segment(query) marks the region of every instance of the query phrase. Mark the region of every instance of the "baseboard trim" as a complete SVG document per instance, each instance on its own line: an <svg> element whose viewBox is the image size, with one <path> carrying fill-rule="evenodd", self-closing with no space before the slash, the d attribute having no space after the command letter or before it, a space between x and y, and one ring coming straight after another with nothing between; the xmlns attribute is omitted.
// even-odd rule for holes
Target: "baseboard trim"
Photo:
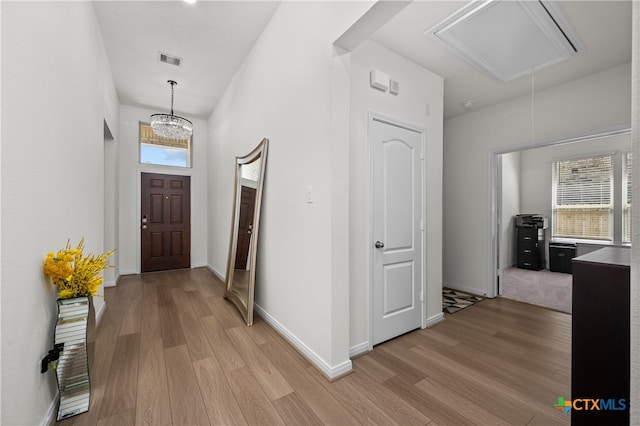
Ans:
<svg viewBox="0 0 640 426"><path fill-rule="evenodd" d="M212 266L208 264L205 266L220 280L224 283L225 282L225 278L224 275L223 275Z"/></svg>
<svg viewBox="0 0 640 426"><path fill-rule="evenodd" d="M51 426L55 425L56 421L56 415L57 411L56 409L58 405L58 400L59 392L56 392L43 421L42 425L45 426Z"/></svg>
<svg viewBox="0 0 640 426"><path fill-rule="evenodd" d="M118 272L113 278L112 280L104 281L103 283L103 287L113 287L117 286L119 278L120 278L120 272Z"/></svg>
<svg viewBox="0 0 640 426"><path fill-rule="evenodd" d="M106 301L104 302L96 312L96 329L100 324L100 322L106 310Z"/></svg>
<svg viewBox="0 0 640 426"><path fill-rule="evenodd" d="M261 317L271 326L297 350L323 374L328 380L333 381L343 376L352 372L352 364L350 359L335 366L332 366L327 363L304 343L260 306L254 303L254 311Z"/></svg>
<svg viewBox="0 0 640 426"><path fill-rule="evenodd" d="M352 358L357 357L369 352L370 351L370 347L369 342L366 341L361 343L350 348L349 356Z"/></svg>
<svg viewBox="0 0 640 426"><path fill-rule="evenodd" d="M440 312L440 313L428 318L427 319L426 324L426 328L429 328L445 320L445 316L443 312Z"/></svg>

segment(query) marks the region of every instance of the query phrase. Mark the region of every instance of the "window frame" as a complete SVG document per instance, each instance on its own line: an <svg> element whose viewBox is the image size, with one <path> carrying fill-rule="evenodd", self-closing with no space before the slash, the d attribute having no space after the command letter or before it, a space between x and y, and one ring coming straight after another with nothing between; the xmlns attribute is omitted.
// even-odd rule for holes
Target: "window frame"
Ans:
<svg viewBox="0 0 640 426"><path fill-rule="evenodd" d="M165 147L167 149L172 149L169 145L157 144L151 144L143 142L143 126L147 127L152 132L149 122L139 121L138 130L138 162L140 165L144 165L176 168L181 169L188 169L192 168L192 152L193 134L187 140L187 147L183 149L186 153L186 165L169 164L153 162L143 162L142 153L142 147L145 146ZM178 148L173 148L177 150Z"/></svg>
<svg viewBox="0 0 640 426"><path fill-rule="evenodd" d="M599 244L614 244L616 239L615 230L615 222L616 218L615 211L616 207L615 186L615 165L616 157L615 153L607 152L609 153L595 153L590 155L556 159L552 161L552 177L551 222L551 236L552 240L563 241L562 240L586 242L591 242ZM559 222L557 216L558 207L557 203L558 193L558 167L559 163L594 159L598 158L609 158L610 165L609 174L609 182L610 186L609 193L609 204L601 204L593 208L608 209L608 226L607 235L604 239L593 235L588 236L566 235L559 236L557 228ZM576 208L588 208L589 204L575 204Z"/></svg>

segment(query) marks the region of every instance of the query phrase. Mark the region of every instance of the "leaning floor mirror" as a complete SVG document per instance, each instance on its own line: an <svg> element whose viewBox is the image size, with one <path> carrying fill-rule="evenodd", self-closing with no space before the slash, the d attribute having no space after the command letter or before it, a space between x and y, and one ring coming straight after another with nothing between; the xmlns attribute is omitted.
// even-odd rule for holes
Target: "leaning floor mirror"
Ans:
<svg viewBox="0 0 640 426"><path fill-rule="evenodd" d="M235 304L248 326L253 325L253 311L257 253L261 203L268 144L268 139L264 138L252 152L245 156L236 158L234 186L234 196L225 290L224 298Z"/></svg>

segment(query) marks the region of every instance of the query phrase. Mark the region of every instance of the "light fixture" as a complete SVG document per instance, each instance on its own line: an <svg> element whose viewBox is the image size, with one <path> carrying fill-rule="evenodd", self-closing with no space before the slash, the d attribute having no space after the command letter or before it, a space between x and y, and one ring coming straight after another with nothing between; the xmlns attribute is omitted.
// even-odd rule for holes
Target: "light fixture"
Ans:
<svg viewBox="0 0 640 426"><path fill-rule="evenodd" d="M171 86L171 107L170 114L164 114L160 113L151 115L150 120L151 127L154 133L159 136L170 139L186 139L192 135L193 127L192 122L182 117L174 115L173 110L174 87L177 83L171 79L167 81Z"/></svg>
<svg viewBox="0 0 640 426"><path fill-rule="evenodd" d="M544 0L533 1L525 0L476 0L425 33L437 40L468 63L497 80L507 82L539 69L564 61L582 52L586 49L563 15L560 9L552 1Z"/></svg>

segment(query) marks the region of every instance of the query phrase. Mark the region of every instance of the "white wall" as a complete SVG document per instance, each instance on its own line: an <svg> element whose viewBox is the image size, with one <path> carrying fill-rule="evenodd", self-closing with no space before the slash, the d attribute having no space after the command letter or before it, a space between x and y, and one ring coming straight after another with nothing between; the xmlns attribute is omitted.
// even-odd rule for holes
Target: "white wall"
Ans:
<svg viewBox="0 0 640 426"><path fill-rule="evenodd" d="M121 104L120 111L119 170L119 244L118 248L120 274L136 274L141 272L140 240L141 178L142 172L191 176L191 267L202 267L207 265L207 242L206 237L209 224L207 202L207 174L208 130L205 120L188 117L193 123L192 156L192 168L139 164L139 122L149 122L150 115L159 112Z"/></svg>
<svg viewBox="0 0 640 426"><path fill-rule="evenodd" d="M349 186L350 236L350 344L353 352L368 350L370 338L370 317L369 294L371 263L371 159L368 136L368 111L384 115L425 129L425 186L426 226L425 241L426 319L434 319L442 314L442 162L443 82L442 78L372 41L366 41L351 53L351 134ZM369 72L375 69L386 73L400 84L400 93L396 96L371 88L369 82ZM427 115L427 103L431 112Z"/></svg>
<svg viewBox="0 0 640 426"><path fill-rule="evenodd" d="M529 95L447 120L444 126L444 282L447 286L483 293L488 289L488 251L490 243L489 224L489 151L523 145L531 142L531 99ZM535 127L534 132L536 141L560 140L579 135L592 134L602 130L630 125L631 66L627 64L536 93L534 107Z"/></svg>
<svg viewBox="0 0 640 426"><path fill-rule="evenodd" d="M55 410L56 381L52 371L40 375L40 362L52 345L56 313L56 292L41 270L45 254L63 247L69 237L74 244L82 237L86 238L86 252L100 253L104 246L104 153L103 124L105 119L116 125L118 106L108 64L91 3L81 2L2 2L2 225L1 315L2 319L2 424L42 424Z"/></svg>
<svg viewBox="0 0 640 426"><path fill-rule="evenodd" d="M256 303L274 324L329 376L349 370L349 212L348 192L349 184L348 70L346 60L332 46L333 41L364 13L371 4L356 2L282 2L223 96L209 120L210 147L209 154L209 198L210 202L209 265L219 275L225 275L229 235L233 184L234 157L246 154L265 136L270 139L263 199L256 283ZM312 187L313 203L307 203L307 187Z"/></svg>
<svg viewBox="0 0 640 426"><path fill-rule="evenodd" d="M120 105L112 75L109 61L106 54L97 56L99 63L99 80L110 82L103 85L103 96L104 120L103 125L111 134L112 140L108 139L103 129L103 164L104 200L103 233L104 237L102 251L105 252L110 249L117 249L119 243L118 238L118 223L117 219L119 210L118 197L118 185L119 179L118 172L119 130L119 111ZM98 324L106 308L104 296L104 287L115 285L119 272L119 252L116 250L109 261L115 267L106 269L103 273L104 284L98 291L98 297L93 299ZM103 45L102 37L99 33L101 47Z"/></svg>
<svg viewBox="0 0 640 426"><path fill-rule="evenodd" d="M119 244L119 225L118 221L119 215L119 173L118 175L119 147L118 139L115 135L113 140L109 140L105 135L104 146L104 197L105 213L104 238L105 250L117 248ZM105 279L104 286L115 286L119 272L119 251L115 251L113 262L116 266L112 268L105 270L104 277ZM118 127L111 131L117 134ZM119 115L117 119L119 122Z"/></svg>
<svg viewBox="0 0 640 426"><path fill-rule="evenodd" d="M502 173L501 214L502 218L501 223L501 231L500 252L499 261L502 269L512 266L517 262L516 257L514 222L514 216L521 213L520 181L521 161L521 155L519 151L502 155Z"/></svg>

